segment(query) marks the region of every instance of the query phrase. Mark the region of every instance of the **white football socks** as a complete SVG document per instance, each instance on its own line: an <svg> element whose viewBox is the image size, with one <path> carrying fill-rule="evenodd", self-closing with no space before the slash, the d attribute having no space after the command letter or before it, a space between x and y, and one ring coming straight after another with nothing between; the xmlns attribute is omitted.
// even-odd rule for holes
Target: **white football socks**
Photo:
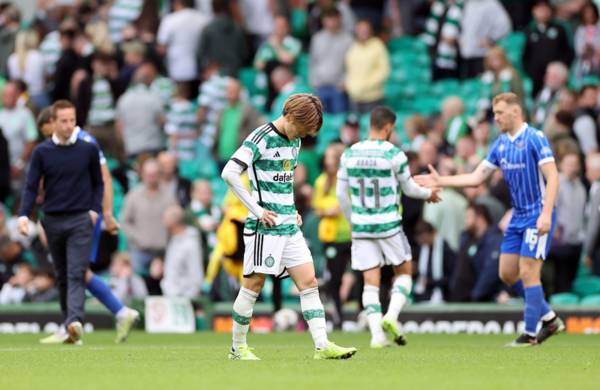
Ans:
<svg viewBox="0 0 600 390"><path fill-rule="evenodd" d="M233 346L234 350L243 345L247 345L247 335L254 305L258 296L258 294L251 290L241 287L237 297L233 305L233 326L232 330Z"/></svg>
<svg viewBox="0 0 600 390"><path fill-rule="evenodd" d="M410 275L405 275L405 274L397 277L393 284L392 289L390 303L387 312L384 317L386 320L397 321L398 317L410 294L412 286L412 279Z"/></svg>
<svg viewBox="0 0 600 390"><path fill-rule="evenodd" d="M382 316L382 311L379 296L379 287L368 285L364 285L362 300L364 308L367 314L367 319L373 342L385 341L385 335L381 326Z"/></svg>
<svg viewBox="0 0 600 390"><path fill-rule="evenodd" d="M318 286L313 288L306 289L300 292L301 309L303 314L303 316L307 323L316 348L324 348L328 345L328 341L326 329L325 311L319 296Z"/></svg>

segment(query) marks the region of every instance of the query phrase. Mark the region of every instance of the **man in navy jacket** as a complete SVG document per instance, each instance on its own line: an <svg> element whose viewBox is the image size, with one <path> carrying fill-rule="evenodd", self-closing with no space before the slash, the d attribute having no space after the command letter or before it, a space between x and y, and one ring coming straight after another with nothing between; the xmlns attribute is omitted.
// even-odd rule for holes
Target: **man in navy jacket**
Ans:
<svg viewBox="0 0 600 390"><path fill-rule="evenodd" d="M44 193L42 225L47 235L48 244L55 268L60 295L61 304L70 343L80 344L83 331L84 304L85 298L85 272L87 268L91 247L94 223L102 209L103 185L99 157L99 148L95 145L78 139L75 129L76 121L75 107L70 101L60 100L52 106L52 113L57 124L55 131L51 138L41 143L34 149L19 212L19 228L22 234L28 235L28 221L33 209L41 181Z"/></svg>

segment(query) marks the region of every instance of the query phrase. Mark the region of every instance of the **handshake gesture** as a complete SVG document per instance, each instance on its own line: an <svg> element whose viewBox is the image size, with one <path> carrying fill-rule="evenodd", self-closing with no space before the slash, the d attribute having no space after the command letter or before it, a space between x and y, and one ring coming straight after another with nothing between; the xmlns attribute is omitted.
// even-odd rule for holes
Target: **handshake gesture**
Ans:
<svg viewBox="0 0 600 390"><path fill-rule="evenodd" d="M432 165L428 165L430 173L428 174L414 176L413 178L417 184L423 187L431 189L432 191L431 197L426 202L433 203L437 203L441 201L441 198L439 197L439 193L441 189L440 182L439 178L441 178L439 174Z"/></svg>

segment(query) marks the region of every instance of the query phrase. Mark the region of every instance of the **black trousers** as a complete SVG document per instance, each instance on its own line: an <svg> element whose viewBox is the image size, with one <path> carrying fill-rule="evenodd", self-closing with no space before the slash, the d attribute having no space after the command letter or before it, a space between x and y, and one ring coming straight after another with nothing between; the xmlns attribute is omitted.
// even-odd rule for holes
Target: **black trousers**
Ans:
<svg viewBox="0 0 600 390"><path fill-rule="evenodd" d="M84 318L85 288L85 273L89 265L93 231L92 221L88 212L67 214L47 214L44 218L42 223L47 237L49 249L55 269L60 296L60 303L66 325L76 321L82 322Z"/></svg>
<svg viewBox="0 0 600 390"><path fill-rule="evenodd" d="M581 244L577 245L567 244L554 245L548 254L548 259L554 266L554 293L571 292L572 284L576 276L579 265L582 248Z"/></svg>
<svg viewBox="0 0 600 390"><path fill-rule="evenodd" d="M336 313L333 323L337 326L341 325L343 320L342 311L342 304L340 294L340 289L342 282L342 278L346 270L347 265L351 257L351 243L324 243L323 251L326 262L326 267L330 274L330 278L327 284L327 295L333 300Z"/></svg>

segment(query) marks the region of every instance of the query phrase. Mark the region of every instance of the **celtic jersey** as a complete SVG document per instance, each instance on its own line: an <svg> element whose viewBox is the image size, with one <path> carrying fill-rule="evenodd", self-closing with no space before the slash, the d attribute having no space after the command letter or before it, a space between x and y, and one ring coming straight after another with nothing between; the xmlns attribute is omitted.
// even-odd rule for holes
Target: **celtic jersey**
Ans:
<svg viewBox="0 0 600 390"><path fill-rule="evenodd" d="M276 226L263 228L254 215L250 214L246 221L245 229L265 235L292 235L300 231L297 223L297 212L295 207L293 189L294 170L297 164L297 159L300 147L300 139L290 140L285 135L278 131L272 123L268 123L252 132L234 154L232 160L248 169L252 196L260 206L277 214Z"/></svg>
<svg viewBox="0 0 600 390"><path fill-rule="evenodd" d="M343 153L337 178L348 181L352 208L351 221L353 238L383 238L393 236L401 230L401 215L399 210L400 190L400 183L410 179L407 157L401 150L389 142L377 140L367 140L355 144Z"/></svg>

